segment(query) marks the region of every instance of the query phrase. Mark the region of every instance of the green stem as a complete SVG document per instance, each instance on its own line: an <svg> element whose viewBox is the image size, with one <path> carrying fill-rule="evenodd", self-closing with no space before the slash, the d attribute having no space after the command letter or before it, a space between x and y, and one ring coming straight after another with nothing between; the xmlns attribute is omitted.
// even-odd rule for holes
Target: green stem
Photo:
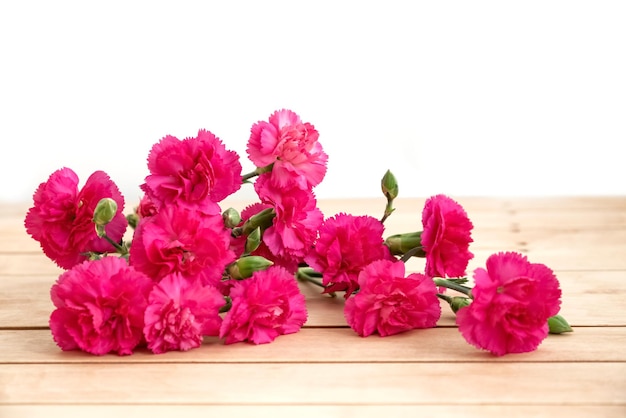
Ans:
<svg viewBox="0 0 626 418"><path fill-rule="evenodd" d="M437 293L437 297L438 297L443 300L450 304L452 303L452 298L449 296L443 294Z"/></svg>
<svg viewBox="0 0 626 418"><path fill-rule="evenodd" d="M322 277L322 273L318 272L313 269L309 267L299 267L296 273L297 280L311 283L326 290L326 287L320 279ZM336 292L332 292L328 295L335 298Z"/></svg>
<svg viewBox="0 0 626 418"><path fill-rule="evenodd" d="M269 165L264 167L258 167L253 171L242 175L242 182L245 182L252 178L257 176L266 172L270 172L271 171L273 167L273 163Z"/></svg>
<svg viewBox="0 0 626 418"><path fill-rule="evenodd" d="M245 182L252 178L256 176L258 176L258 174L256 170L253 171L242 175L242 182Z"/></svg>
<svg viewBox="0 0 626 418"><path fill-rule="evenodd" d="M298 280L303 281L307 281L316 285L320 287L325 288L325 286L320 279L321 277L321 273L317 272L311 268L307 267L297 269L296 276Z"/></svg>
<svg viewBox="0 0 626 418"><path fill-rule="evenodd" d="M101 237L103 238L113 246L117 251L119 253L122 255L126 255L128 252L128 248L127 250L126 246L121 245L110 238L108 235L105 234Z"/></svg>
<svg viewBox="0 0 626 418"><path fill-rule="evenodd" d="M388 200L385 210L384 214L380 221L382 223L384 223L387 218L394 212L395 208L393 208L393 200Z"/></svg>
<svg viewBox="0 0 626 418"><path fill-rule="evenodd" d="M471 298L472 297L471 292L471 288L454 282L452 281L441 278L434 278L433 280L437 286L442 287L448 288L462 293Z"/></svg>
<svg viewBox="0 0 626 418"><path fill-rule="evenodd" d="M423 247L422 246L418 246L413 248L408 251L401 257L400 261L405 262L418 253L423 250Z"/></svg>

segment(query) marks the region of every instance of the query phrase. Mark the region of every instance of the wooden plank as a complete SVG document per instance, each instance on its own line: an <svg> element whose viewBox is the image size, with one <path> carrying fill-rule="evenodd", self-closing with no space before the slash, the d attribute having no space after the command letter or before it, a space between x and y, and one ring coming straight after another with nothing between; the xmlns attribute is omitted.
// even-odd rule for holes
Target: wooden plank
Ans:
<svg viewBox="0 0 626 418"><path fill-rule="evenodd" d="M56 277L65 270L57 266L40 251L36 253L0 254L0 277L7 276L31 276L35 275L44 276L51 276Z"/></svg>
<svg viewBox="0 0 626 418"><path fill-rule="evenodd" d="M401 362L426 363L525 362L626 362L626 327L579 327L572 333L560 335L549 335L534 352L496 357L477 349L466 342L456 328L440 328L411 331L383 338L376 335L364 338L360 337L348 328L306 328L295 334L281 336L269 344L257 345L242 343L227 345L213 337L206 338L203 345L188 352L172 352L156 355L144 348L138 348L131 357L120 357L116 355L95 356L79 351L64 352L54 343L50 330L26 330L0 331L0 364L59 363L125 363L254 363L328 363Z"/></svg>
<svg viewBox="0 0 626 418"><path fill-rule="evenodd" d="M321 363L311 364L295 363L255 364L253 369L247 363L212 364L174 363L152 364L129 364L123 362L114 364L8 364L0 368L0 380L3 384L0 404L100 404L113 402L117 404L178 404L297 405L307 404L362 405L476 405L497 403L504 405L624 405L626 389L626 363L350 363ZM453 381L459 384L451 387Z"/></svg>
<svg viewBox="0 0 626 418"><path fill-rule="evenodd" d="M573 326L615 326L626 325L626 310L617 302L626 299L626 288L622 285L626 279L626 271L556 271L563 293L562 313ZM39 276L0 276L0 328L47 327L49 316L53 309L49 294L50 288L57 279L56 275L43 275ZM319 288L310 284L302 283L300 287L307 298L307 308L309 312L308 326L347 326L343 314L344 300L340 293L334 298L321 294ZM454 326L454 316L447 305L442 301L442 318L438 324L445 326ZM28 315L23 314L28 306Z"/></svg>
<svg viewBox="0 0 626 418"><path fill-rule="evenodd" d="M397 417L443 417L454 416L468 418L529 418L550 418L564 416L570 418L621 418L626 416L626 405L578 405L574 406L562 405L503 405L499 404L473 405L348 405L210 405L121 405L99 404L97 405L0 405L0 416L7 417L51 418L84 418L137 417L168 418L178 416L188 418L203 418L216 416L229 417L279 418L283 417L294 418L344 418L348 417L371 418L379 418L384 416Z"/></svg>
<svg viewBox="0 0 626 418"><path fill-rule="evenodd" d="M537 229L541 231L562 230L609 230L617 227L626 229L626 198L606 199L599 198L579 199L545 199L542 206L532 207L535 200L525 199L505 200L493 199L495 203L488 204L492 199L483 199L469 198L464 205L475 226L476 234L480 230L493 230L503 232L511 230L532 230ZM25 207L17 211L13 205L0 211L0 251L9 252L38 251L38 244L26 234L24 226ZM401 199L396 202L396 211L386 222L386 235L421 229L421 211L423 207L423 199ZM342 211L358 215L369 215L379 218L385 203L379 199L352 199L347 201L328 200L320 201L319 206L328 217ZM242 209L251 201L232 201L232 207ZM603 202L614 202L603 207Z"/></svg>

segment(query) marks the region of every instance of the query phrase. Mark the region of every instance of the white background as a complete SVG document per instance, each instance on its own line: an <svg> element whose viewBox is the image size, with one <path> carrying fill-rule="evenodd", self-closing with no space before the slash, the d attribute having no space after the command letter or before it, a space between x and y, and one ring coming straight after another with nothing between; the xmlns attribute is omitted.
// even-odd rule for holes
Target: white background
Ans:
<svg viewBox="0 0 626 418"><path fill-rule="evenodd" d="M0 201L29 201L37 185L63 165L75 170L83 182L94 169L104 170L117 182L130 205L140 198L139 185L147 173L146 158L150 147L167 133L182 138L195 135L200 127L211 131L241 155L245 172L253 169L244 152L251 125L285 106L316 126L329 159L327 177L316 189L317 198L378 196L380 177L390 168L399 180L401 196L425 196L440 192L456 196L626 194L623 144L626 139L626 1L250 1L144 1L3 1L0 5Z"/></svg>

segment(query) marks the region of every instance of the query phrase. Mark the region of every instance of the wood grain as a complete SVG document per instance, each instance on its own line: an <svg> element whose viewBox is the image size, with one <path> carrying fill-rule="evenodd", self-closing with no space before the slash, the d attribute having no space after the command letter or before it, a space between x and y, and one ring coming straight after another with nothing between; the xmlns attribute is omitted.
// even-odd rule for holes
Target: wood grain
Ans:
<svg viewBox="0 0 626 418"><path fill-rule="evenodd" d="M261 363L252 365L245 363L222 364L171 363L127 364L35 364L5 365L0 369L0 381L5 382L0 401L7 404L32 403L60 404L71 403L159 404L163 403L204 404L284 404L386 405L457 404L481 405L485 403L516 404L614 405L623 403L626 390L626 363L452 363L375 363ZM462 382L463 389L450 393L452 378Z"/></svg>
<svg viewBox="0 0 626 418"><path fill-rule="evenodd" d="M281 336L269 344L256 345L245 343L226 345L212 336L205 338L204 344L190 352L171 352L155 355L144 348L137 349L133 355L120 357L116 355L95 356L79 351L62 352L55 344L49 330L10 330L0 331L0 346L5 347L0 353L0 364L111 363L131 364L136 363L184 363L193 358L193 363L296 363L305 361L309 363L347 363L404 362L419 363L530 362L626 362L626 351L613 349L620 346L626 347L626 327L578 327L574 332L561 335L549 335L535 352L497 357L477 349L466 342L456 328L440 328L411 331L383 338L375 335L364 338L358 336L349 328L306 328L295 334Z"/></svg>
<svg viewBox="0 0 626 418"><path fill-rule="evenodd" d="M214 338L206 338L202 346L191 351L155 355L140 347L132 356L93 356L78 351L64 352L56 347L47 324L53 308L48 292L62 270L44 256L38 244L26 233L23 223L28 204L0 204L0 417L57 417L164 416L345 417L415 416L514 417L625 417L626 411L626 313L622 301L626 299L626 197L580 197L522 198L458 197L474 224L472 250L475 256L468 267L469 274L496 251L520 251L532 261L549 265L559 278L563 294L561 314L574 326L574 333L548 336L535 352L495 357L467 344L456 328L454 315L442 301L443 314L437 328L412 331L390 337L359 337L347 326L343 313L344 299L322 295L314 285L299 284L308 301L309 319L301 331L260 346L243 343L226 345ZM395 212L386 222L386 235L421 230L421 213L425 198L398 199ZM322 200L318 204L327 217L340 212L381 217L384 199ZM422 271L425 260L412 258L407 264L409 271ZM222 205L241 209L250 202L231 198Z"/></svg>

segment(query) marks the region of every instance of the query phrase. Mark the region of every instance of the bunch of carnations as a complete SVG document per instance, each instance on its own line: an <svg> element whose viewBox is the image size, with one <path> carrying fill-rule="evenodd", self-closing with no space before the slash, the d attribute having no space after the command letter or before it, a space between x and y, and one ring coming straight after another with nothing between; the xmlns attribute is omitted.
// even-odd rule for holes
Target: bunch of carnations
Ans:
<svg viewBox="0 0 626 418"><path fill-rule="evenodd" d="M240 157L211 132L201 129L196 137L181 139L166 135L150 149L147 161L149 172L140 188L144 195L132 213L124 214L124 198L115 184L104 171L95 171L80 189L78 176L68 167L57 170L37 188L25 219L26 230L41 246L44 254L65 270L50 290L55 308L49 319L53 339L62 350L80 350L97 355L112 353L127 355L142 346L155 353L198 348L206 336L218 337L226 344L240 342L267 343L282 335L298 332L307 320L306 302L297 281L313 282L331 297L343 291L346 323L362 338L374 334L388 336L413 329L435 327L441 315L440 298L448 302L455 313L460 333L469 343L497 355L535 350L549 332L559 333L572 330L559 314L561 293L557 278L547 266L529 262L523 255L511 252L496 253L487 259L486 267L474 270L474 287L468 286L467 267L473 255L469 250L473 226L464 209L447 195L437 195L426 200L419 231L384 237L384 221L393 213L399 185L390 170L382 177L381 188L387 202L382 219L341 213L325 218L317 204L314 189L325 177L328 158L322 147L316 128L285 108L252 125L246 153L256 170L243 175ZM220 207L225 198L251 184L259 201L241 210ZM407 274L404 263L413 256L425 258L424 272ZM459 294L451 297L447 288Z"/></svg>

